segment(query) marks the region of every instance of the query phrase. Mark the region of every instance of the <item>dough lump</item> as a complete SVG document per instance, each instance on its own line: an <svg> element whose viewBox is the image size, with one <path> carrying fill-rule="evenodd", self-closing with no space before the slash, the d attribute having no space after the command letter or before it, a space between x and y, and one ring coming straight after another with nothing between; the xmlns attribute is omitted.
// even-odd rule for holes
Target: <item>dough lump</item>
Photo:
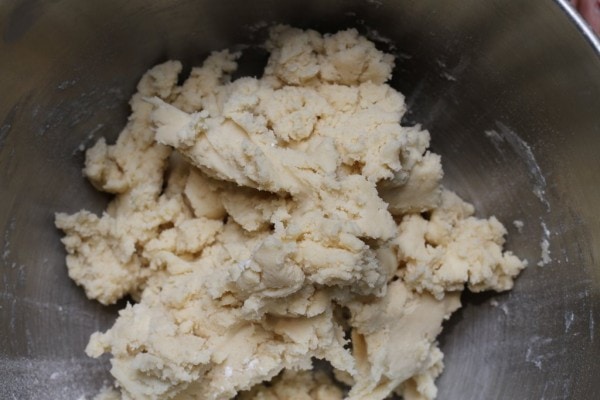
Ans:
<svg viewBox="0 0 600 400"><path fill-rule="evenodd" d="M467 286L472 290L508 290L525 263L502 249L506 232L499 220L474 218L473 207L442 186L441 157L428 151L429 133L419 127L401 127L400 121L406 109L403 95L388 85L395 60L352 29L328 35L276 25L264 47L271 53L262 77L232 79L240 53L214 52L178 86L182 65L174 60L154 67L143 76L130 103L133 114L114 145L101 139L87 151L84 173L96 188L115 195L102 216L83 210L71 215L57 213L55 225L63 231L69 275L91 298L109 305L128 295L136 302L125 307L110 330L93 334L85 351L94 358L109 352L116 387L100 396L125 399L231 399L240 393L240 399L384 399L396 392L408 399L433 399L436 395L435 379L443 370L443 356L435 340L443 323L460 305L460 292ZM335 377L351 388L345 393L334 379L321 372L311 372L314 358L331 363Z"/></svg>

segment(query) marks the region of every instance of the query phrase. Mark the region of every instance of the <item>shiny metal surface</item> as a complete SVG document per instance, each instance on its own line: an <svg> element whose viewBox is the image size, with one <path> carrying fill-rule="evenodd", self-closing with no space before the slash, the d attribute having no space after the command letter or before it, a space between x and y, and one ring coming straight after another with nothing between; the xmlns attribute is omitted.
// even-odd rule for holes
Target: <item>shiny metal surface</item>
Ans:
<svg viewBox="0 0 600 400"><path fill-rule="evenodd" d="M127 118L127 102L137 80L147 68L168 58L181 59L188 66L199 63L208 51L254 40L252 27L261 21L286 23L328 31L348 26L374 29L393 43L399 56L393 84L406 94L410 108L404 123L421 123L432 131L433 149L443 155L447 185L475 203L481 215L495 214L510 230L508 247L531 263L510 294L464 296L465 307L452 318L442 339L447 368L439 381L439 399L590 399L600 393L600 119L600 49L585 29L572 20L564 2L503 0L404 0L200 1L55 1L0 1L0 399L73 399L96 393L109 377L102 365L82 353L91 332L110 326L117 308L107 309L89 301L67 276L59 232L52 227L54 211L101 210L107 198L95 192L82 177L83 149L102 135L114 139ZM549 240L552 262L538 268L543 238ZM512 220L524 221L522 234L513 226Z"/></svg>

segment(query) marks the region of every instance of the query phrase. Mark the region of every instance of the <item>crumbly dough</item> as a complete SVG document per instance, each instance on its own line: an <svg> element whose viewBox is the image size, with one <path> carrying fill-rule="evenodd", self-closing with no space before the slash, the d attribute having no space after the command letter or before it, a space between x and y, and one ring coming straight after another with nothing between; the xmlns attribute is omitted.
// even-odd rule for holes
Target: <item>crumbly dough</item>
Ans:
<svg viewBox="0 0 600 400"><path fill-rule="evenodd" d="M231 80L239 53L215 52L179 86L180 62L169 61L146 72L131 102L132 116L114 145L101 139L87 152L84 173L97 189L116 195L101 217L87 211L56 215L56 225L64 231L69 275L92 298L109 305L129 294L136 302L125 307L110 330L93 334L86 351L93 358L109 352L117 389L103 395L126 399L230 399L243 390L242 399L384 399L396 392L408 399L433 399L437 392L434 381L444 367L436 339L443 321L460 307L460 293L467 285L472 291L510 289L524 262L502 248L506 229L494 218L474 218L472 206L441 186L441 157L428 151L429 133L419 127L402 127L399 122L406 108L403 96L387 84L395 60L352 29L328 35L278 25L272 29L265 47L271 54L262 77ZM310 372L313 358L329 361L337 378L351 387L346 395L325 374ZM270 387L255 385L276 378Z"/></svg>
<svg viewBox="0 0 600 400"><path fill-rule="evenodd" d="M343 391L327 374L322 371L316 371L312 373L309 371L299 371L285 370L282 374L271 381L268 386L263 384L255 386L252 390L245 392L241 392L237 398L239 400L343 400Z"/></svg>

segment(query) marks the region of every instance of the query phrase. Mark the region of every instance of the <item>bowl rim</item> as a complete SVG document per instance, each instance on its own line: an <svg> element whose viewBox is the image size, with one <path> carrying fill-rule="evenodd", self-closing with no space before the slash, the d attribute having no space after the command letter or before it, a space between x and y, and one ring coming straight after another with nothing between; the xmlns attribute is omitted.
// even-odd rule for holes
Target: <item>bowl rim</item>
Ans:
<svg viewBox="0 0 600 400"><path fill-rule="evenodd" d="M600 57L600 38L571 4L569 0L556 0L559 5L571 19L575 22L578 29L583 35L589 44L591 44L597 56Z"/></svg>

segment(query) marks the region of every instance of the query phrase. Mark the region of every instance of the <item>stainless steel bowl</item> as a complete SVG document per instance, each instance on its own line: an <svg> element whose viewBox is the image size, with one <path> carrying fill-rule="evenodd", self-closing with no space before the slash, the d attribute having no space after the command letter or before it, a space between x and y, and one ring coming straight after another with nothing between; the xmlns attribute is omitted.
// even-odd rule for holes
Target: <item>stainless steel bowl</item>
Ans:
<svg viewBox="0 0 600 400"><path fill-rule="evenodd" d="M563 1L520 0L397 0L207 1L145 1L9 0L0 4L0 399L74 399L95 393L109 379L104 362L89 359L82 353L91 332L109 327L118 308L106 308L92 302L67 277L59 231L53 227L53 213L58 210L72 212L83 207L99 212L107 200L82 178L83 149L102 136L114 139L125 122L129 97L139 76L151 65L169 58L181 59L187 66L199 63L208 51L259 39L258 23L281 22L328 31L350 26L390 39L398 58L393 84L407 95L410 110L403 123L421 123L432 132L434 150L442 154L447 185L474 203L481 215L495 214L510 229L508 247L531 262L510 294L464 295L465 308L453 317L441 339L446 355L446 369L439 382L441 399L589 399L600 394L600 86L600 45ZM543 267L537 267L544 239L548 240L552 261ZM511 224L515 219L525 222L521 233Z"/></svg>

